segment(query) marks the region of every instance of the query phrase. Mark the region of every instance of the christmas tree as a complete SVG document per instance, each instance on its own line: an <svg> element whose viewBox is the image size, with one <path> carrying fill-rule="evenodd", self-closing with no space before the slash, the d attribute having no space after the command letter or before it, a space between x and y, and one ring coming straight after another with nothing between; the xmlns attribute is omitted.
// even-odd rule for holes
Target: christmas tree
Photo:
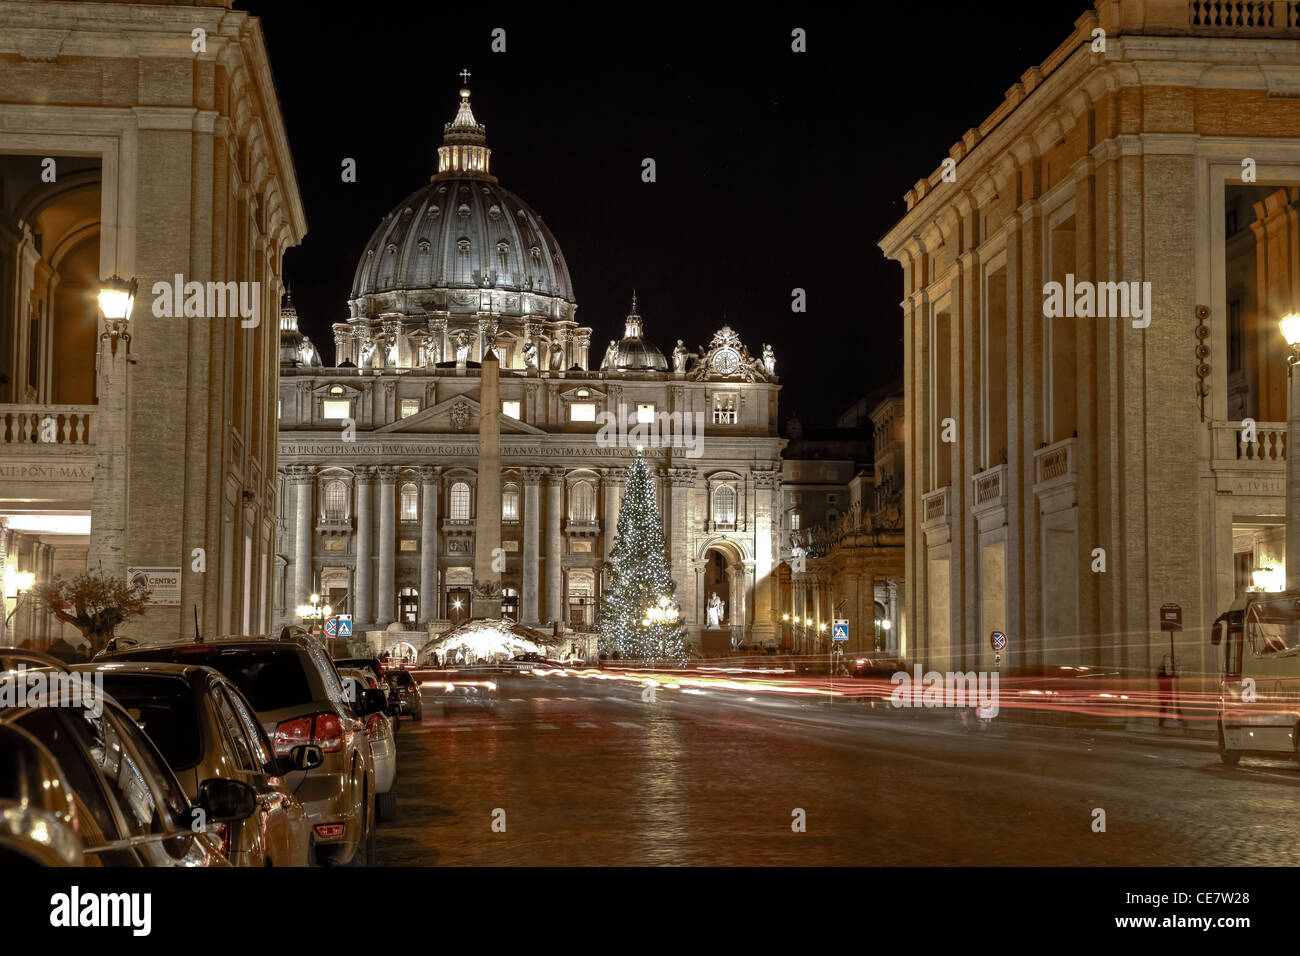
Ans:
<svg viewBox="0 0 1300 956"><path fill-rule="evenodd" d="M670 573L663 530L653 483L644 459L639 451L629 470L617 527L617 534L608 567L609 581L602 597L600 617L600 646L603 653L621 658L685 660L685 629L673 597L676 585Z"/></svg>

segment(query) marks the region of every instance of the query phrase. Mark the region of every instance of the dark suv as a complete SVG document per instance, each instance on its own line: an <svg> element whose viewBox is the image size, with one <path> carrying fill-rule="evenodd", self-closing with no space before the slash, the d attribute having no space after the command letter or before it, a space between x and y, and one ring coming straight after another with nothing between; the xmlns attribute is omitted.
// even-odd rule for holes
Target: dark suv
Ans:
<svg viewBox="0 0 1300 956"><path fill-rule="evenodd" d="M391 668L383 675L390 688L390 696L394 701L397 708L394 716L411 716L417 723L422 721L423 711L422 700L418 685L409 671L401 668Z"/></svg>
<svg viewBox="0 0 1300 956"><path fill-rule="evenodd" d="M108 660L161 661L204 665L214 668L235 684L254 707L277 755L287 755L300 745L319 746L324 758L322 765L288 775L288 788L305 807L312 823L315 857L324 864L375 863L375 793L373 759L363 719L372 711L385 709L386 702L381 691L366 691L358 715L346 696L336 670L320 641L304 633L287 630L280 638L222 638L206 641L143 646L97 655L96 662Z"/></svg>

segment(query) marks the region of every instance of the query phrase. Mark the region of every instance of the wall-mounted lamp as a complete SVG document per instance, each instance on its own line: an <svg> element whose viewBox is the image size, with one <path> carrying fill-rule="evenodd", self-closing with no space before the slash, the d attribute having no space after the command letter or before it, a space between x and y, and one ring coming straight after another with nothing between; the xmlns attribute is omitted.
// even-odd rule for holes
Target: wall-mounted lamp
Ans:
<svg viewBox="0 0 1300 956"><path fill-rule="evenodd" d="M129 323L131 316L138 284L135 279L127 280L115 275L107 279L101 280L101 287L97 297L100 310L104 317L106 328L100 339L109 338L112 352L115 357L118 339L125 340L128 355L130 350Z"/></svg>

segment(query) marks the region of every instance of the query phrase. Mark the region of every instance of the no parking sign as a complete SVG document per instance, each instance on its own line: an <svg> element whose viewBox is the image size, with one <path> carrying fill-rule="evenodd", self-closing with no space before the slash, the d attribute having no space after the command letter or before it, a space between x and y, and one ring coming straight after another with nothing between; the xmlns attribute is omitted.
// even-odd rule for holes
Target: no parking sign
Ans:
<svg viewBox="0 0 1300 956"><path fill-rule="evenodd" d="M991 645L994 650L999 652L1005 649L1007 644L1007 637L1003 632L994 630L991 634Z"/></svg>

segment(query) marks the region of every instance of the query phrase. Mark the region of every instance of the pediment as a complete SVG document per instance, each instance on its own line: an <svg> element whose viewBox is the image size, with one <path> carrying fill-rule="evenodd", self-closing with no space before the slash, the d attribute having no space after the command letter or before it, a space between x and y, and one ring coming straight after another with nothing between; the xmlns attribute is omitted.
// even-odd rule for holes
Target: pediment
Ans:
<svg viewBox="0 0 1300 956"><path fill-rule="evenodd" d="M482 405L475 399L462 394L450 397L413 415L376 429L375 433L432 434L478 434ZM501 435L527 435L542 436L546 434L543 430L497 412Z"/></svg>

